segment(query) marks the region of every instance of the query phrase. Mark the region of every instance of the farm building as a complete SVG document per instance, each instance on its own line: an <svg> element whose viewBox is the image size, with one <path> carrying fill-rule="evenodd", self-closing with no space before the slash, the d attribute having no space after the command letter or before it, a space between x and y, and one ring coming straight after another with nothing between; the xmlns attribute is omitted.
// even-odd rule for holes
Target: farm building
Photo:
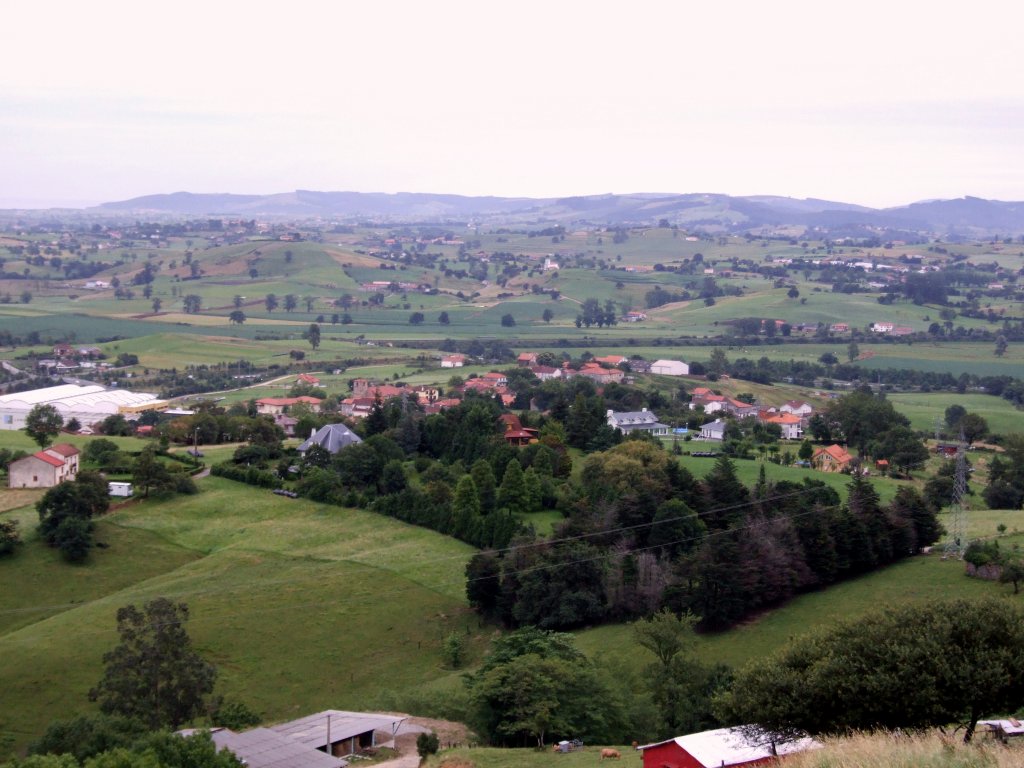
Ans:
<svg viewBox="0 0 1024 768"><path fill-rule="evenodd" d="M212 728L209 733L218 751L228 750L238 757L247 768L344 768L348 765L347 761L337 757L331 756L320 750L307 746L267 728L257 728L241 733L226 728ZM195 728L177 732L182 736L190 736L198 732Z"/></svg>
<svg viewBox="0 0 1024 768"><path fill-rule="evenodd" d="M69 444L58 444L10 463L8 468L9 488L48 488L53 487L65 481L75 480L79 467L79 450Z"/></svg>
<svg viewBox="0 0 1024 768"><path fill-rule="evenodd" d="M465 365L466 355L456 353L456 354L442 356L441 361L441 368L451 368L462 367Z"/></svg>
<svg viewBox="0 0 1024 768"><path fill-rule="evenodd" d="M65 421L75 418L83 425L90 425L101 421L111 415L118 414L130 415L145 411L165 408L167 403L151 394L118 389L107 389L98 385L81 386L74 384L61 385L0 396L0 429L9 430L24 429L27 415L35 405L53 405Z"/></svg>
<svg viewBox="0 0 1024 768"><path fill-rule="evenodd" d="M773 764L781 757L820 747L819 743L809 737L785 742L775 742L774 746L766 740L761 740L747 734L740 728L723 728L678 737L665 741L638 747L642 752L643 768L724 768Z"/></svg>
<svg viewBox="0 0 1024 768"><path fill-rule="evenodd" d="M305 746L339 757L353 754L363 749L377 745L377 733L383 733L388 741L394 737L405 718L381 714L327 710L303 718L271 727L270 730Z"/></svg>
<svg viewBox="0 0 1024 768"><path fill-rule="evenodd" d="M664 436L668 434L669 426L659 422L656 415L645 408L638 412L618 412L611 410L607 410L607 424L611 427L618 430L624 434L629 434L633 432L646 432L655 436Z"/></svg>
<svg viewBox="0 0 1024 768"><path fill-rule="evenodd" d="M362 439L343 424L328 424L312 433L309 438L298 446L299 453L304 454L314 445L318 445L332 454L336 454L345 447L362 442Z"/></svg>
<svg viewBox="0 0 1024 768"><path fill-rule="evenodd" d="M689 365L684 362L675 360L657 360L651 364L650 371L653 374L680 376L689 375Z"/></svg>

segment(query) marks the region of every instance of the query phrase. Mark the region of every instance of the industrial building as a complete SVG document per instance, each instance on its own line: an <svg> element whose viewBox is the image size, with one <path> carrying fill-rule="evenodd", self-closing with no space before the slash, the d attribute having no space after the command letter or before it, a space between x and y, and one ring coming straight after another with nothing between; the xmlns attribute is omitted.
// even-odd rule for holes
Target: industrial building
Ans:
<svg viewBox="0 0 1024 768"><path fill-rule="evenodd" d="M0 430L19 430L25 428L25 419L32 408L38 405L53 405L65 421L75 418L84 426L95 424L114 414L122 414L129 418L133 415L148 410L161 410L167 407L167 402L153 394L117 389L110 389L97 385L62 384L57 386L8 394L0 396Z"/></svg>

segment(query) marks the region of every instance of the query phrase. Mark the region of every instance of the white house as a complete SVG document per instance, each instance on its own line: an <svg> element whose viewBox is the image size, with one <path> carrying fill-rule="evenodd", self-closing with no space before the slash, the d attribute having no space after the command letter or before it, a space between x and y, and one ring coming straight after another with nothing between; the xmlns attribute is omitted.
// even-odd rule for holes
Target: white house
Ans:
<svg viewBox="0 0 1024 768"><path fill-rule="evenodd" d="M721 419L717 419L714 421L703 425L700 430L700 439L709 440L715 440L720 441L724 439L724 433L726 426L725 420Z"/></svg>
<svg viewBox="0 0 1024 768"><path fill-rule="evenodd" d="M780 406L779 411L783 413L793 414L802 418L809 418L813 413L814 409L812 405L804 401L795 400L791 400Z"/></svg>
<svg viewBox="0 0 1024 768"><path fill-rule="evenodd" d="M675 360L658 360L651 364L650 370L652 374L659 374L677 376L682 376L689 375L689 365L684 362Z"/></svg>
<svg viewBox="0 0 1024 768"><path fill-rule="evenodd" d="M647 432L655 436L667 436L669 427L659 422L656 415L645 408L638 412L616 412L612 410L607 410L607 424L625 434L642 431Z"/></svg>
<svg viewBox="0 0 1024 768"><path fill-rule="evenodd" d="M456 354L446 355L441 358L441 368L449 368L464 367L466 356L457 352Z"/></svg>

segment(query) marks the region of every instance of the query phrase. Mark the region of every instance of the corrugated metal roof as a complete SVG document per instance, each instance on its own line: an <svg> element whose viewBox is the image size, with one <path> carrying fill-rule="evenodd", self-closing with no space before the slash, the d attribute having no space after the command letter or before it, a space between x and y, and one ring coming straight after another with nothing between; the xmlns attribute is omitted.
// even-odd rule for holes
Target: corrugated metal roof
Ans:
<svg viewBox="0 0 1024 768"><path fill-rule="evenodd" d="M346 768L348 762L319 751L266 728L257 728L240 734L225 728L215 728L210 731L211 737L218 750L228 750L235 754L249 768ZM175 732L181 737L190 737L198 733L200 729L185 729Z"/></svg>
<svg viewBox="0 0 1024 768"><path fill-rule="evenodd" d="M380 714L327 710L303 718L271 727L276 732L305 745L317 748L325 748L328 743L328 727L330 734L330 743L335 743L370 731L379 730L392 735L405 718Z"/></svg>

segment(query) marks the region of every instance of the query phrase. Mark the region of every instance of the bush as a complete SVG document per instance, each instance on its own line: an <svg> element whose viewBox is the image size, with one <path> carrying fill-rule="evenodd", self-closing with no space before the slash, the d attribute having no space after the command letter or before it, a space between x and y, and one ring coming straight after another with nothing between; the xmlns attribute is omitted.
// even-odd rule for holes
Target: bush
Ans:
<svg viewBox="0 0 1024 768"><path fill-rule="evenodd" d="M228 464L216 464L211 469L212 475L263 488L281 488L282 480L271 472L253 467L246 468L238 467Z"/></svg>
<svg viewBox="0 0 1024 768"><path fill-rule="evenodd" d="M429 756L437 753L439 748L439 737L434 733L420 733L417 738L417 752L422 759L426 759Z"/></svg>

